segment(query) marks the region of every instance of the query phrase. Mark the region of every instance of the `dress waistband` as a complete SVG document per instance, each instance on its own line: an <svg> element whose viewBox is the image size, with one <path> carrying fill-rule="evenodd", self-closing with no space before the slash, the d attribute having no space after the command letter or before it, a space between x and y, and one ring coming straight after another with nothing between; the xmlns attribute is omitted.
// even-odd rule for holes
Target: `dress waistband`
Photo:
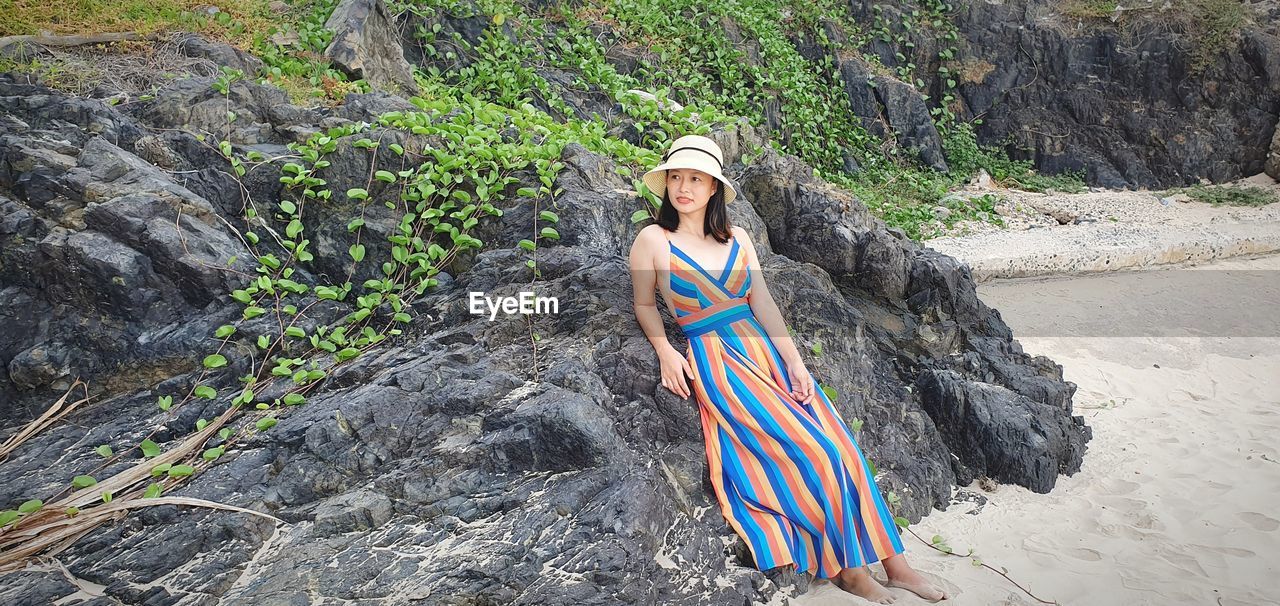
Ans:
<svg viewBox="0 0 1280 606"><path fill-rule="evenodd" d="M736 297L717 302L699 311L675 318L687 338L692 338L745 318L752 317L753 313L745 297Z"/></svg>

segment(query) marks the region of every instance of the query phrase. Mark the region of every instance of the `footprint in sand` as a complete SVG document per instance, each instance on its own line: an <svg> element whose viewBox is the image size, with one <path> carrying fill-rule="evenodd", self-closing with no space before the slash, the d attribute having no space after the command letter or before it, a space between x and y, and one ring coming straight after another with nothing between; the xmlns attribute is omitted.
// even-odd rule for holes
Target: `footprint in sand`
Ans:
<svg viewBox="0 0 1280 606"><path fill-rule="evenodd" d="M1249 549L1230 547L1209 547L1213 550L1224 555L1240 558L1252 558L1256 557L1257 553Z"/></svg>
<svg viewBox="0 0 1280 606"><path fill-rule="evenodd" d="M1088 562L1095 562L1102 559L1102 555L1096 550L1085 548L1072 548L1064 550L1064 554L1075 559Z"/></svg>
<svg viewBox="0 0 1280 606"><path fill-rule="evenodd" d="M1268 532L1274 531L1280 527L1280 521L1265 515L1253 512L1241 512L1238 515L1243 521L1256 530Z"/></svg>
<svg viewBox="0 0 1280 606"><path fill-rule="evenodd" d="M1230 485L1221 483L1210 480L1205 480L1204 484L1208 487L1218 491L1225 491L1229 489L1234 488Z"/></svg>

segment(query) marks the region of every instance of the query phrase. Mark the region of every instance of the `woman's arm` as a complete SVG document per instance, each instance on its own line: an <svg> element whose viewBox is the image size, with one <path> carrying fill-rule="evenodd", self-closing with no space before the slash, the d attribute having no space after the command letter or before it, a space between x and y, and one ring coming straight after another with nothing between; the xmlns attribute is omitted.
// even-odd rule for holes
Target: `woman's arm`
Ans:
<svg viewBox="0 0 1280 606"><path fill-rule="evenodd" d="M629 261L633 290L633 303L636 316L643 331L655 349L659 353L668 348L674 350L666 336L661 317L658 311L655 294L657 269L654 263L652 252L652 231L646 228L637 237L631 248Z"/></svg>
<svg viewBox="0 0 1280 606"><path fill-rule="evenodd" d="M766 331L786 363L802 362L801 356L788 332L786 324L776 303L769 292L754 246L744 228L734 226L736 237L741 238L741 244L746 252L752 285L748 293L748 301L754 314Z"/></svg>

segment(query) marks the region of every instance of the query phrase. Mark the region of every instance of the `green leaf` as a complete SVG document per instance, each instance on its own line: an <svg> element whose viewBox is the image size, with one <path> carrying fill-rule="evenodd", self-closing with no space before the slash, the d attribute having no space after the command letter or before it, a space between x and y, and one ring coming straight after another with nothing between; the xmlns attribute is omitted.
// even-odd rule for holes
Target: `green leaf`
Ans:
<svg viewBox="0 0 1280 606"><path fill-rule="evenodd" d="M40 510L43 506L43 501L34 499L23 502L18 508L18 512L24 514L30 514Z"/></svg>
<svg viewBox="0 0 1280 606"><path fill-rule="evenodd" d="M820 387L829 401L830 399L833 403L837 398L838 393L836 389L830 386L825 385Z"/></svg>
<svg viewBox="0 0 1280 606"><path fill-rule="evenodd" d="M517 244L522 248L531 252L535 250L536 244L531 240L527 239L523 239Z"/></svg>
<svg viewBox="0 0 1280 606"><path fill-rule="evenodd" d="M151 483L147 488L144 493L143 498L155 498L159 497L162 493L162 488L160 484L156 483Z"/></svg>
<svg viewBox="0 0 1280 606"><path fill-rule="evenodd" d="M236 327L231 325L223 325L218 328L215 332L215 338L224 338L230 336L236 332Z"/></svg>
<svg viewBox="0 0 1280 606"><path fill-rule="evenodd" d="M79 508L73 507L68 507L64 513L69 517L73 517L80 512Z"/></svg>
<svg viewBox="0 0 1280 606"><path fill-rule="evenodd" d="M285 213L291 215L296 212L297 209L296 204L289 200L282 200L279 204L280 209Z"/></svg>
<svg viewBox="0 0 1280 606"><path fill-rule="evenodd" d="M348 223L347 227L349 232L353 232L365 225L365 221L361 218L357 218Z"/></svg>
<svg viewBox="0 0 1280 606"><path fill-rule="evenodd" d="M271 428L277 424L277 419L270 417L267 417L260 419L255 423L255 427L260 431L264 431Z"/></svg>
<svg viewBox="0 0 1280 606"><path fill-rule="evenodd" d="M407 323L411 321L410 317L407 313L399 312L394 315L393 318L395 321L400 322Z"/></svg>
<svg viewBox="0 0 1280 606"><path fill-rule="evenodd" d="M820 342L815 342L811 349L815 355L821 355L823 350Z"/></svg>
<svg viewBox="0 0 1280 606"><path fill-rule="evenodd" d="M344 361L354 357L359 354L359 350L357 348L349 347L339 351L336 355L339 361Z"/></svg>
<svg viewBox="0 0 1280 606"><path fill-rule="evenodd" d="M202 458L205 460L212 461L217 459L223 454L224 450L222 447L216 447L205 450L202 454Z"/></svg>
<svg viewBox="0 0 1280 606"><path fill-rule="evenodd" d="M543 237L550 238L555 240L559 240L560 238L558 231L553 228L548 226L543 228L540 233L540 236Z"/></svg>
<svg viewBox="0 0 1280 606"><path fill-rule="evenodd" d="M287 405L299 405L305 403L306 398L302 394L296 393L288 393L284 398L284 403Z"/></svg>
<svg viewBox="0 0 1280 606"><path fill-rule="evenodd" d="M104 491L101 495L102 501L105 503L110 503L113 497L112 491Z"/></svg>
<svg viewBox="0 0 1280 606"><path fill-rule="evenodd" d="M219 354L212 354L205 357L203 361L204 367L211 369L226 366L227 362L226 358Z"/></svg>
<svg viewBox="0 0 1280 606"><path fill-rule="evenodd" d="M212 399L216 398L217 393L215 389L208 386L202 385L195 388L194 395L197 397L208 399Z"/></svg>
<svg viewBox="0 0 1280 606"><path fill-rule="evenodd" d="M255 306L245 307L243 314L244 319L251 319L262 315L266 313L266 310L264 308Z"/></svg>
<svg viewBox="0 0 1280 606"><path fill-rule="evenodd" d="M297 338L304 338L307 336L305 330L299 327L295 326L288 326L285 331L286 335Z"/></svg>
<svg viewBox="0 0 1280 606"><path fill-rule="evenodd" d="M297 219L293 219L286 227L286 234L290 239L294 238L303 231L303 225L301 221Z"/></svg>
<svg viewBox="0 0 1280 606"><path fill-rule="evenodd" d="M647 209L642 209L634 212L631 217L631 223L637 223L649 219L651 215Z"/></svg>
<svg viewBox="0 0 1280 606"><path fill-rule="evenodd" d="M544 210L539 213L539 217L544 220L555 223L559 223L559 216L555 213L548 210Z"/></svg>
<svg viewBox="0 0 1280 606"><path fill-rule="evenodd" d="M21 515L17 510L6 510L0 513L0 527L6 526L18 519Z"/></svg>
<svg viewBox="0 0 1280 606"><path fill-rule="evenodd" d="M895 516L894 520L897 525L902 528L907 528L910 524L909 520L905 518L900 516Z"/></svg>
<svg viewBox="0 0 1280 606"><path fill-rule="evenodd" d="M199 418L196 423L196 430L201 431L207 426L209 422L203 418Z"/></svg>
<svg viewBox="0 0 1280 606"><path fill-rule="evenodd" d="M349 249L349 254L353 259L354 261L359 262L363 260L365 256L366 250L364 244L354 244Z"/></svg>
<svg viewBox="0 0 1280 606"><path fill-rule="evenodd" d="M348 190L347 190L346 194L349 199L356 200L368 200L368 193L365 189L359 188L353 188Z"/></svg>
<svg viewBox="0 0 1280 606"><path fill-rule="evenodd" d="M73 478L72 483L74 488L81 489L93 486L97 483L96 479L91 476L85 475L78 475Z"/></svg>
<svg viewBox="0 0 1280 606"><path fill-rule="evenodd" d="M110 457L114 455L112 448L108 445L99 445L94 452L103 457Z"/></svg>
<svg viewBox="0 0 1280 606"><path fill-rule="evenodd" d="M149 439L144 439L140 446L140 448L144 456L148 458L157 456L161 454L161 450L158 445Z"/></svg>
<svg viewBox="0 0 1280 606"><path fill-rule="evenodd" d="M168 463L164 463L153 467L150 472L153 477L157 477L165 474L169 471L173 464Z"/></svg>
<svg viewBox="0 0 1280 606"><path fill-rule="evenodd" d="M171 477L184 477L192 475L194 472L194 468L189 465L175 465L168 469L168 475Z"/></svg>
<svg viewBox="0 0 1280 606"><path fill-rule="evenodd" d="M375 171L375 179L389 183L394 183L397 179L396 175L388 171L383 170Z"/></svg>
<svg viewBox="0 0 1280 606"><path fill-rule="evenodd" d="M389 144L389 148L395 153L402 156L404 152L404 148L400 145L395 143Z"/></svg>
<svg viewBox="0 0 1280 606"><path fill-rule="evenodd" d="M271 342L269 337L265 334L258 336L257 343L258 347L265 350L269 347Z"/></svg>

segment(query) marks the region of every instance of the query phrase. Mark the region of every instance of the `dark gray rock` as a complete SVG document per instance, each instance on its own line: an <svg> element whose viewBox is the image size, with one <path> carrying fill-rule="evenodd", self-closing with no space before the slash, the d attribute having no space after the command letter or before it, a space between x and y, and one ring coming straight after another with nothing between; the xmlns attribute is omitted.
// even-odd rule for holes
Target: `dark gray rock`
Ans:
<svg viewBox="0 0 1280 606"><path fill-rule="evenodd" d="M1069 417L1058 407L1017 395L1000 385L967 380L957 372L948 370L929 370L921 373L916 383L924 407L940 428L947 444L959 458L959 463L970 468L973 473L986 475L1003 482L1020 484L1039 492L1047 492L1054 486L1058 474L1080 468L1085 442L1092 436L1081 417Z"/></svg>
<svg viewBox="0 0 1280 606"><path fill-rule="evenodd" d="M418 90L412 71L404 56L401 37L383 0L341 0L330 15L324 26L335 33L325 53L340 68L354 77L366 80L371 86L394 93L415 94Z"/></svg>
<svg viewBox="0 0 1280 606"><path fill-rule="evenodd" d="M248 77L254 77L263 67L263 62L252 55L230 45L209 40L197 34L191 33L181 33L174 41L180 53L188 57L207 59L217 65L241 71Z"/></svg>
<svg viewBox="0 0 1280 606"><path fill-rule="evenodd" d="M1167 10L1135 11L1124 18L1133 21L1131 36L1102 19L1084 23L1063 16L1060 3L1043 0L1013 0L1001 2L952 3L951 18L960 32L955 61L948 62L958 86L958 118L967 121L980 116L984 122L976 127L979 143L1003 146L1014 159L1029 160L1043 174L1084 170L1089 185L1112 188L1166 188L1198 183L1201 178L1221 183L1263 172L1280 106L1280 42L1273 22L1259 16L1221 48L1202 72L1192 70L1193 55L1202 41L1194 32L1183 32ZM895 48L876 39L861 50L876 54L887 67L899 66L895 53L901 49L935 101L943 95L937 50L953 43L938 40L935 29L922 27L906 34L915 48ZM855 19L870 23L877 7L895 35L902 33L899 16L916 8L914 3L861 0L851 3ZM859 92L850 97L858 108Z"/></svg>
<svg viewBox="0 0 1280 606"><path fill-rule="evenodd" d="M710 485L697 407L662 388L653 349L634 321L625 252L642 226L629 222L636 203L611 161L575 143L564 147L557 184L560 242L540 248L538 291L560 297L560 313L491 320L469 313L465 293L512 294L532 287L517 244L527 233L534 209L509 196L500 203L505 213L477 227L486 249L459 258L437 288L413 302L410 329L333 371L273 428L241 439L198 477L172 492L270 512L286 524L228 512L167 506L144 509L88 534L60 556L75 575L106 586L107 599L126 604L305 604L328 600L398 604L754 604L806 587L807 579L782 570L757 571L742 540L724 522ZM40 412L70 377L88 377L99 398L15 451L0 469L0 508L57 492L73 474L107 476L136 461L136 454L102 471L92 446L105 443L123 452L148 435L165 449L223 410L224 402L193 401L165 414L156 407L157 395L186 393L198 380L231 394L252 364L253 336L274 317L245 323L227 349L228 367L201 378L199 368L214 328L239 316L239 307L222 297L237 281L222 269L237 246L243 190L227 179L220 155L190 135L162 129L213 127L212 117L184 110L229 98L207 95L208 80L172 83L169 100L125 109L72 104L53 92L0 83L5 123L31 127L0 131L0 319L15 319L14 330L0 334L0 396L16 395L0 409L6 431ZM885 228L860 202L812 178L812 168L770 149L745 169L740 157L765 139L747 125L714 134L742 196L729 212L756 242L771 288L806 352L819 342L823 353L805 359L846 419L863 421L858 444L880 471L878 484L902 499L896 513L915 520L949 501L952 487L983 472L1042 491L1078 468L1088 431L1070 411L1074 388L1050 360L1025 355L997 314L980 303L968 268ZM325 120L362 120L401 103L387 95L358 96L344 112L300 111L260 84L238 83L229 99L252 128L231 133L235 146L278 151L293 129L317 128ZM370 167L397 170L399 157L384 149L393 140L413 150L432 143L427 137L376 129L384 145L371 154L342 137L322 174L334 192L367 184ZM344 272L353 204L336 199L308 207L307 229L318 258L299 279ZM0 576L0 596L15 604L47 602L75 592L58 572ZM371 257L399 218L376 210L396 192L374 188L365 218ZM281 186L266 166L245 180L247 195L264 208L279 201ZM349 307L332 302L311 306L312 323L335 322ZM119 138L85 135L86 124L107 125ZM674 344L682 340L673 320L666 325Z"/></svg>

